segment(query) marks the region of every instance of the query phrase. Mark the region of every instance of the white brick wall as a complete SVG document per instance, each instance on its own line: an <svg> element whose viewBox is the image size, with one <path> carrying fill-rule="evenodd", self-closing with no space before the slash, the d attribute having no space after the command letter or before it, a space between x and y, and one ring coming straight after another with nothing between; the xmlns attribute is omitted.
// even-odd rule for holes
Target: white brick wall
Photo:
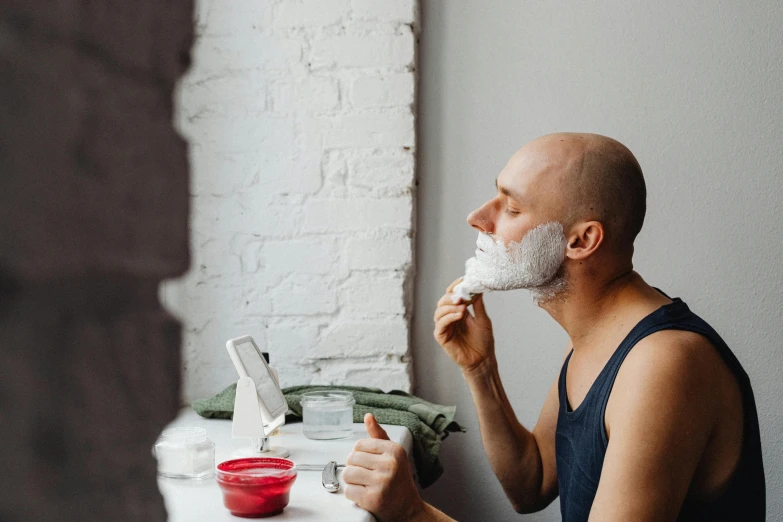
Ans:
<svg viewBox="0 0 783 522"><path fill-rule="evenodd" d="M412 0L201 0L197 2L197 38L192 69L178 87L178 127L191 143L193 264L188 276L164 286L164 299L184 320L185 401L210 395L236 379L223 345L228 338L247 333L256 338L279 370L283 384L340 383L409 390L409 281L412 269L412 206L414 171L414 63L416 2Z"/></svg>

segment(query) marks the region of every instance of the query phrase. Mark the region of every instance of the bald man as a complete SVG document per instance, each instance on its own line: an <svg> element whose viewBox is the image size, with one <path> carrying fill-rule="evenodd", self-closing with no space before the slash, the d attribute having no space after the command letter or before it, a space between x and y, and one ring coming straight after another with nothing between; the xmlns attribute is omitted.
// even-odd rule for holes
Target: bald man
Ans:
<svg viewBox="0 0 783 522"><path fill-rule="evenodd" d="M530 289L536 303L563 327L569 337L560 373L547 394L536 426L530 431L518 422L500 381L491 322L480 294L463 299L454 296L455 280L438 303L434 316L436 340L459 366L475 401L484 448L494 471L516 511L526 513L541 510L559 496L563 521L765 520L765 487L757 413L749 378L724 341L679 298L671 298L646 283L632 268L633 244L644 220L646 191L641 169L631 152L620 143L604 136L566 133L544 136L523 147L513 156L496 180L497 194L468 216L468 223L480 233L474 274L468 274L485 290ZM344 474L347 497L375 514L379 520L450 520L443 514L421 500L412 481L404 451L388 439L370 415L365 420L371 439L359 441L349 456ZM541 349L525 344L523 327L514 350Z"/></svg>

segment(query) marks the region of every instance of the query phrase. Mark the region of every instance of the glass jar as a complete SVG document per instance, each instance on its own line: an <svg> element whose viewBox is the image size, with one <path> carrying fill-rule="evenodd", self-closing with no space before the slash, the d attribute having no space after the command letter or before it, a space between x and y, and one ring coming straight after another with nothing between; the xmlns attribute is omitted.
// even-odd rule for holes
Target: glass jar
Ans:
<svg viewBox="0 0 783 522"><path fill-rule="evenodd" d="M197 427L179 427L164 430L158 439L153 449L153 454L157 460L158 468L158 476L181 479L203 479L213 475L215 463L215 444L207 438L205 429Z"/></svg>
<svg viewBox="0 0 783 522"><path fill-rule="evenodd" d="M281 513L289 503L290 490L297 476L297 471L294 462L284 458L241 458L227 461L217 465L216 480L223 493L224 504L234 516L251 518L272 516Z"/></svg>
<svg viewBox="0 0 783 522"><path fill-rule="evenodd" d="M355 400L351 391L315 391L303 394L301 402L303 417L303 433L307 438L319 440L340 439L352 437L353 433L353 408Z"/></svg>

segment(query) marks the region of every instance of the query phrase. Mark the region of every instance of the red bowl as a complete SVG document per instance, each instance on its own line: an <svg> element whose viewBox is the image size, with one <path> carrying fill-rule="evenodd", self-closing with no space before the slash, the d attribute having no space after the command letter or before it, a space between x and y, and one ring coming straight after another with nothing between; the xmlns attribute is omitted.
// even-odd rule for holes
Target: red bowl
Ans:
<svg viewBox="0 0 783 522"><path fill-rule="evenodd" d="M278 514L288 505L290 489L297 476L296 467L291 460L280 458L242 458L223 462L217 466L216 479L223 492L224 505L233 515L241 517L260 517Z"/></svg>

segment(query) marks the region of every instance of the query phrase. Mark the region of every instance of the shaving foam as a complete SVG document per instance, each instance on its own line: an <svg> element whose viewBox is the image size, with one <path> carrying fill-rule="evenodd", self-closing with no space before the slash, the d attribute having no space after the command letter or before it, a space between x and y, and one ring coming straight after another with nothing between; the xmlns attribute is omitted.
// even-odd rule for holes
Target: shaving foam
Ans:
<svg viewBox="0 0 783 522"><path fill-rule="evenodd" d="M557 279L558 273L565 257L566 240L562 223L552 221L542 224L532 229L518 242L511 241L506 247L502 238L493 236L480 232L477 241L476 255L466 261L464 279L454 287L452 299L455 304L461 300L467 301L477 294L493 291L500 291L526 288L532 290L536 301L547 298L563 287L564 281Z"/></svg>

